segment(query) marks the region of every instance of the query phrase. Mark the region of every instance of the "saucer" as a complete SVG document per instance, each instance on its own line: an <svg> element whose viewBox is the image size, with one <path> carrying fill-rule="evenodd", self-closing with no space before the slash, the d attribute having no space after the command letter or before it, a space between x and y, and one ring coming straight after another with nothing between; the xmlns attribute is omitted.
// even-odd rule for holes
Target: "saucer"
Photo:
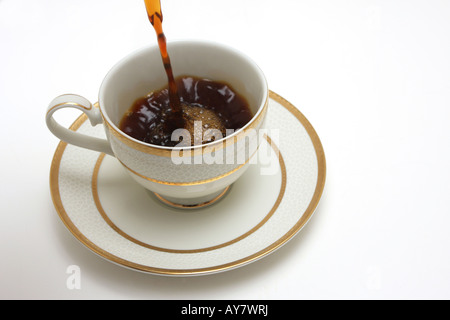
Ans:
<svg viewBox="0 0 450 320"><path fill-rule="evenodd" d="M77 239L93 252L113 263L135 270L153 274L179 276L211 274L243 266L266 256L283 245L300 231L312 216L320 200L325 183L326 167L324 152L319 138L308 120L290 102L271 91L266 124L267 129L257 154L259 160L253 161L243 176L212 204L201 208L186 210L170 206L156 195L138 185L114 157L63 143L58 144L52 163L50 174L50 189L55 208L64 224ZM88 135L105 138L102 126L92 127L84 114L72 124L71 129Z"/></svg>

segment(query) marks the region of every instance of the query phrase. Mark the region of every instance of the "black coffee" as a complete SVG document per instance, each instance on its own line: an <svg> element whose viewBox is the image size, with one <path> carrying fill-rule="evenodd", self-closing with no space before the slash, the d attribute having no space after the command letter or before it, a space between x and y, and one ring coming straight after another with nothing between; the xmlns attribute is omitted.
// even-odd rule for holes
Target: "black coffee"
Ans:
<svg viewBox="0 0 450 320"><path fill-rule="evenodd" d="M245 98L240 95L228 84L192 76L182 76L176 78L177 92L182 110L183 126L193 137L194 133L194 121L201 121L201 128L204 132L209 129L215 129L221 132L222 136L226 136L226 129L238 130L250 121L253 115ZM172 132L179 127L180 121L173 121L174 112L171 107L169 89L167 86L161 90L155 91L144 97L137 99L121 120L120 125L122 131L134 138L147 143L164 146L176 146L180 141L171 141ZM200 141L206 143L214 141L214 137ZM195 144L195 139L191 138L191 145Z"/></svg>

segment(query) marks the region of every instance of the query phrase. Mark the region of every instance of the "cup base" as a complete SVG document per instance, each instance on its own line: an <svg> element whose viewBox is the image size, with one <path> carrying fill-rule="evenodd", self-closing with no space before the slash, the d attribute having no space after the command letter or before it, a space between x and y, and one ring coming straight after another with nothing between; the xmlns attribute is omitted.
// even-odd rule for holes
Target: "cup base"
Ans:
<svg viewBox="0 0 450 320"><path fill-rule="evenodd" d="M167 205L175 208L184 209L194 209L203 208L211 205L217 202L225 196L228 192L231 186L229 186L224 189L216 193L204 197L189 199L184 199L168 197L164 197L156 193L153 194L162 202Z"/></svg>

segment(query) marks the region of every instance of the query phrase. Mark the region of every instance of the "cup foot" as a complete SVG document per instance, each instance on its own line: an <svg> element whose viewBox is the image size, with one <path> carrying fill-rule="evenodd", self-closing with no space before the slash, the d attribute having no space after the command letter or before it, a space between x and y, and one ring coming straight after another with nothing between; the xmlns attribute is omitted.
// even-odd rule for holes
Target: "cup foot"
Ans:
<svg viewBox="0 0 450 320"><path fill-rule="evenodd" d="M194 209L203 208L211 205L217 202L225 196L228 192L231 186L225 187L225 189L213 194L204 197L189 199L182 199L178 198L164 197L156 193L153 194L162 202L167 205L175 208L186 209Z"/></svg>

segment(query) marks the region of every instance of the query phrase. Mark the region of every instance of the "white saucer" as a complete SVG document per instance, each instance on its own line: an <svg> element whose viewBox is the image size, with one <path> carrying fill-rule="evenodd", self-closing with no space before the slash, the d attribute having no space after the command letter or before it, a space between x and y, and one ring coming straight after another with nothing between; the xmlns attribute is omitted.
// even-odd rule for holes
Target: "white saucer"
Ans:
<svg viewBox="0 0 450 320"><path fill-rule="evenodd" d="M268 153L270 162L253 164L220 200L209 206L200 209L186 210L170 207L160 201L155 195L136 184L115 158L77 147L61 142L56 150L51 168L50 185L54 205L61 219L74 236L93 252L110 261L131 269L154 274L169 275L203 275L233 269L260 259L279 248L300 231L311 217L319 202L325 183L326 166L324 153L320 140L308 120L290 103L271 91L267 119L268 135L259 152L277 151ZM70 128L93 136L104 137L103 126L92 127L83 114ZM272 141L272 148L267 141Z"/></svg>

